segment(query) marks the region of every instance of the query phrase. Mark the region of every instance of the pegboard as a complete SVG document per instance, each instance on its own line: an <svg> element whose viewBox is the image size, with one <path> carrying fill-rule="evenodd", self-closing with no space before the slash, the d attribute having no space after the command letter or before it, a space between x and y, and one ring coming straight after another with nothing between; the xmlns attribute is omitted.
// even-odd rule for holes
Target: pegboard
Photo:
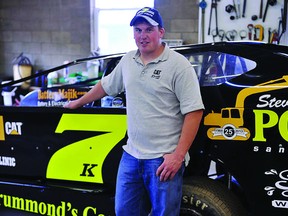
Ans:
<svg viewBox="0 0 288 216"><path fill-rule="evenodd" d="M199 43L205 42L230 41L248 40L259 41L278 44L279 43L277 39L282 31L282 16L284 8L284 0L246 0L246 8L243 13L244 4L245 0L199 0ZM260 7L262 1L262 15L261 17ZM206 5L203 13L202 7ZM216 30L218 26L218 35ZM216 20L216 14L217 16L217 23Z"/></svg>

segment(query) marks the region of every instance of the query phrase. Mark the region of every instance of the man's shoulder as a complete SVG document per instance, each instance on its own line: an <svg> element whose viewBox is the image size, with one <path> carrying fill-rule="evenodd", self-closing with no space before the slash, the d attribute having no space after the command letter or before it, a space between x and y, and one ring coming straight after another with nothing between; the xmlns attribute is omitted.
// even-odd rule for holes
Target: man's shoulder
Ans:
<svg viewBox="0 0 288 216"><path fill-rule="evenodd" d="M173 49L169 48L169 52L173 55L178 56L181 58L185 58L185 56L184 56L178 52Z"/></svg>
<svg viewBox="0 0 288 216"><path fill-rule="evenodd" d="M133 57L137 55L137 50L133 50L129 51L123 56L127 58L128 57Z"/></svg>
<svg viewBox="0 0 288 216"><path fill-rule="evenodd" d="M127 64L127 62L131 62L131 58L132 60L136 55L137 51L135 50L131 50L133 51L129 51L124 54L121 58L121 59L120 63L122 64L124 64L122 63Z"/></svg>
<svg viewBox="0 0 288 216"><path fill-rule="evenodd" d="M189 60L183 55L176 51L172 49L170 49L169 52L169 56L170 60L173 60L175 65L175 63L178 63L183 66L185 66L186 64L186 66L190 64Z"/></svg>

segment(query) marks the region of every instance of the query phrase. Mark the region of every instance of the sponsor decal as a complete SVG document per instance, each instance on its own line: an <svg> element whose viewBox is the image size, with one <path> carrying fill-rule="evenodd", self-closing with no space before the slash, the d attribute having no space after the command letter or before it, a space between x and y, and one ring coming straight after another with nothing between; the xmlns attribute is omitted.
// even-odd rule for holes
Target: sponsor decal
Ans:
<svg viewBox="0 0 288 216"><path fill-rule="evenodd" d="M241 127L244 123L243 117L243 113L244 109L242 108L226 107L228 108L223 108L220 113L215 113L213 112L208 114L204 119L204 125L208 126L212 125L219 126L217 127L212 127L207 130L207 135L210 139L215 140L240 140L244 141L250 138L250 132L247 128Z"/></svg>
<svg viewBox="0 0 288 216"><path fill-rule="evenodd" d="M267 195L272 197L274 194L275 190L280 190L282 198L284 199L273 199L271 203L274 208L283 208L288 209L288 170L284 170L278 173L277 170L273 169L270 170L265 172L265 175L270 175L277 176L279 177L279 181L275 182L274 186L267 186L263 189L266 191L267 191Z"/></svg>
<svg viewBox="0 0 288 216"><path fill-rule="evenodd" d="M22 135L22 127L23 123L21 122L8 122L10 121L4 122L3 117L4 116L0 116L0 141L5 141L5 135Z"/></svg>
<svg viewBox="0 0 288 216"><path fill-rule="evenodd" d="M16 165L16 159L14 157L0 156L0 166L2 166L15 167Z"/></svg>
<svg viewBox="0 0 288 216"><path fill-rule="evenodd" d="M264 132L265 129L269 129L274 127L278 128L278 130L282 138L286 141L288 141L288 132L287 128L288 122L288 111L286 111L280 116L275 112L271 110L253 110L253 111L255 115L255 136L252 141L260 141L265 142L266 140Z"/></svg>
<svg viewBox="0 0 288 216"><path fill-rule="evenodd" d="M3 116L0 116L0 141L4 141L5 139L4 124Z"/></svg>
<svg viewBox="0 0 288 216"><path fill-rule="evenodd" d="M4 194L0 194L0 206L7 208L33 213L46 216L63 216L67 215L76 216L104 216L106 215L98 212L96 207L91 206L87 206L82 210L80 210L76 208L74 208L72 203L64 201L60 201L62 202L57 204L43 202L43 201L34 200L26 198Z"/></svg>
<svg viewBox="0 0 288 216"><path fill-rule="evenodd" d="M22 131L21 129L23 124L22 122L5 122L5 133L8 135L20 135L22 134L21 130Z"/></svg>
<svg viewBox="0 0 288 216"><path fill-rule="evenodd" d="M73 100L78 98L84 95L89 90L85 89L76 89L72 88L66 89L60 89L62 88L58 89L40 90L39 89L38 94L37 106L43 106L47 107L54 106L62 106L67 103L67 101Z"/></svg>
<svg viewBox="0 0 288 216"><path fill-rule="evenodd" d="M62 133L67 130L72 131L87 131L104 132L95 136L72 143L56 151L50 159L47 168L46 177L52 179L68 180L75 181L97 183L103 183L102 168L105 159L110 152L125 136L127 128L126 123L126 115L117 115L101 114L97 115L93 114L63 114L55 131L55 133Z"/></svg>
<svg viewBox="0 0 288 216"><path fill-rule="evenodd" d="M278 98L274 97L272 98L271 94L266 94L259 97L259 102L256 107L259 108L284 108L288 106L288 100L276 99Z"/></svg>
<svg viewBox="0 0 288 216"><path fill-rule="evenodd" d="M216 113L212 112L207 114L204 119L204 125L209 126L215 126L207 129L207 136L212 140L233 140L244 141L250 139L250 131L246 128L244 128L244 120L243 115L245 107L244 102L247 97L256 94L261 94L255 102L255 109L253 110L255 122L255 136L253 137L253 141L260 142L266 142L265 132L266 129L270 129L274 127L278 127L279 135L286 141L288 141L288 132L287 128L288 122L288 111L286 111L281 115L270 109L285 108L288 106L288 100L277 98L269 93L278 90L288 88L287 81L288 83L288 76L283 76L283 77L263 83L258 85L243 89L238 93L235 104L235 107L228 107L222 108L220 113Z"/></svg>
<svg viewBox="0 0 288 216"><path fill-rule="evenodd" d="M281 154L282 154L286 152L286 148L281 144L277 145L279 146L265 146L267 147L260 145L256 145L253 147L253 151L256 152L261 152L259 151L263 152L263 151L267 153L270 153L275 152Z"/></svg>
<svg viewBox="0 0 288 216"><path fill-rule="evenodd" d="M126 115L117 115L101 114L97 115L93 114L63 114L55 131L55 133L62 133L67 130L72 131L88 131L103 132L99 135L80 140L64 147L55 152L50 159L47 167L46 178L55 179L76 181L98 183L103 183L102 171L102 167L105 159L110 152L125 136L127 128L126 123ZM0 116L0 140L5 141L5 135L21 135L23 123L21 122L3 122L3 116ZM16 167L16 159L12 157L2 156L0 154L0 166ZM66 160L66 164L62 162ZM78 154L77 158L74 157ZM76 169L79 172L75 172Z"/></svg>
<svg viewBox="0 0 288 216"><path fill-rule="evenodd" d="M227 124L220 128L210 128L208 131L208 138L216 140L216 139L223 140L247 140L250 136L250 131L245 128L237 128L232 124Z"/></svg>

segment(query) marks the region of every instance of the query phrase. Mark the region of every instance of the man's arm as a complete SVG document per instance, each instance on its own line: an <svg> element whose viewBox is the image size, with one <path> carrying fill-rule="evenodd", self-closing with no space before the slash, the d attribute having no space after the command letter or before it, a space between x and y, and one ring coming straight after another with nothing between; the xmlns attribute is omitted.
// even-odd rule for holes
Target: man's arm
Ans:
<svg viewBox="0 0 288 216"><path fill-rule="evenodd" d="M63 106L66 108L75 109L83 106L84 105L94 101L98 100L107 95L102 86L101 81L99 81L91 90L78 99L71 101L65 105Z"/></svg>
<svg viewBox="0 0 288 216"><path fill-rule="evenodd" d="M180 168L182 164L186 154L187 153L195 138L199 128L203 113L203 110L198 110L186 114L184 118L184 121L180 138L177 146L174 152L169 154L164 155L164 161L161 165L157 170L156 175L159 176L161 181L165 181L173 178Z"/></svg>

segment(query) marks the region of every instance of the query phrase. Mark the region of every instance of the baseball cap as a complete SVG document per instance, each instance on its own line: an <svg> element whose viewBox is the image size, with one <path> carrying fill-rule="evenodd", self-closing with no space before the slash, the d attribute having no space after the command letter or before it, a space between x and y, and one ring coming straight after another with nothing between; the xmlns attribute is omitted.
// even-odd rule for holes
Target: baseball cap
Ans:
<svg viewBox="0 0 288 216"><path fill-rule="evenodd" d="M130 25L131 26L133 26L138 18L142 17L143 18L147 20L151 25L156 26L163 27L163 22L160 13L155 9L149 7L145 7L141 9L137 11L137 12L133 19L131 20Z"/></svg>

